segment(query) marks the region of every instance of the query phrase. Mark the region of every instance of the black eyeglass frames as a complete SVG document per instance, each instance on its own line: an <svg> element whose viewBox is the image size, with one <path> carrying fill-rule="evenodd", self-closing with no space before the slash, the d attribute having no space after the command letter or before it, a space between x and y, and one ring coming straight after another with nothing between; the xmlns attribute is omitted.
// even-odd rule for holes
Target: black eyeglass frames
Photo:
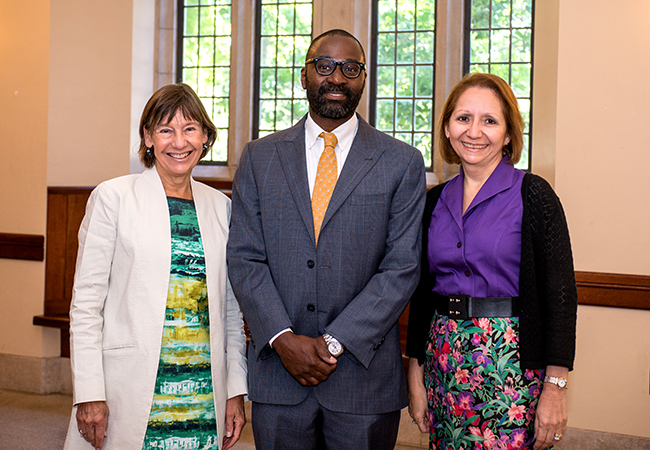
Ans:
<svg viewBox="0 0 650 450"><path fill-rule="evenodd" d="M366 67L364 63L352 61L336 61L330 58L316 57L308 60L304 63L307 64L314 63L317 73L322 76L327 76L332 74L336 70L337 66L341 66L341 71L346 78L353 79L357 78Z"/></svg>

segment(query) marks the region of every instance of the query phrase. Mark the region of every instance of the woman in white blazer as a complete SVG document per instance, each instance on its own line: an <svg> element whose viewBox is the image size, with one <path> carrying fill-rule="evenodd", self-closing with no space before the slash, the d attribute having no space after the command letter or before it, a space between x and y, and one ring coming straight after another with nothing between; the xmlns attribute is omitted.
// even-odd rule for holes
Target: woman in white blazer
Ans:
<svg viewBox="0 0 650 450"><path fill-rule="evenodd" d="M119 449L176 448L227 449L237 441L245 421L243 398L247 391L244 328L239 306L227 287L226 250L230 217L230 201L225 195L192 179L191 171L215 142L216 130L199 99L189 85L179 84L163 87L154 94L145 107L140 124L140 158L147 169L141 174L124 176L101 183L91 194L79 233L79 248L70 316L71 356L75 404L64 449Z"/></svg>

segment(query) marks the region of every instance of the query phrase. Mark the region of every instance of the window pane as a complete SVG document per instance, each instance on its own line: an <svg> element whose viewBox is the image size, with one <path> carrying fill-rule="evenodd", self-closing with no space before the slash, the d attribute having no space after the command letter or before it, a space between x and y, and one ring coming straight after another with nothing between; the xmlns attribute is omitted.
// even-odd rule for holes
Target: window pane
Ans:
<svg viewBox="0 0 650 450"><path fill-rule="evenodd" d="M378 38L378 50L377 59L379 64L390 64L395 62L395 34L391 33L381 33Z"/></svg>
<svg viewBox="0 0 650 450"><path fill-rule="evenodd" d="M405 131L411 131L413 128L413 100L400 100L402 99L396 101L396 130Z"/></svg>
<svg viewBox="0 0 650 450"><path fill-rule="evenodd" d="M490 46L489 31L471 31L471 42L470 49L471 53L470 57L470 61L474 63L489 62L490 58L490 53L489 48Z"/></svg>
<svg viewBox="0 0 650 450"><path fill-rule="evenodd" d="M199 8L186 8L184 18L184 34L187 36L194 36L198 35L199 24Z"/></svg>
<svg viewBox="0 0 650 450"><path fill-rule="evenodd" d="M379 19L378 23L380 31L395 31L395 25L396 2L393 0L378 0L378 11Z"/></svg>
<svg viewBox="0 0 650 450"><path fill-rule="evenodd" d="M377 98L391 97L391 98L395 96L394 82L395 80L395 68L392 66L377 67Z"/></svg>
<svg viewBox="0 0 650 450"><path fill-rule="evenodd" d="M418 66L416 69L416 97L426 97L433 98L433 83L434 77L433 66Z"/></svg>
<svg viewBox="0 0 650 450"><path fill-rule="evenodd" d="M432 131L433 100L417 100L415 103L416 107L415 112L415 130L420 131Z"/></svg>
<svg viewBox="0 0 650 450"><path fill-rule="evenodd" d="M293 92L293 70L285 68L286 69L277 69L277 98L287 98L291 99Z"/></svg>
<svg viewBox="0 0 650 450"><path fill-rule="evenodd" d="M510 24L510 0L492 0L492 15L491 28L509 28Z"/></svg>
<svg viewBox="0 0 650 450"><path fill-rule="evenodd" d="M397 67L397 97L413 97L413 66L408 66L404 67Z"/></svg>
<svg viewBox="0 0 650 450"><path fill-rule="evenodd" d="M510 30L494 30L491 34L491 46L490 57L492 62L508 62L510 55Z"/></svg>
<svg viewBox="0 0 650 450"><path fill-rule="evenodd" d="M490 0L472 0L471 17L471 27L475 29L476 28L489 28L490 20Z"/></svg>
<svg viewBox="0 0 650 450"><path fill-rule="evenodd" d="M519 98L529 98L531 94L530 84L531 80L531 68L529 64L517 64L512 66L511 85L515 94Z"/></svg>
<svg viewBox="0 0 650 450"><path fill-rule="evenodd" d="M262 34L267 35L274 34L276 31L276 27L278 19L278 10L277 5L263 5L261 12L261 22Z"/></svg>
<svg viewBox="0 0 650 450"><path fill-rule="evenodd" d="M261 67L272 67L276 66L276 61L277 37L263 37L261 40L261 52L260 63Z"/></svg>
<svg viewBox="0 0 650 450"><path fill-rule="evenodd" d="M434 33L432 32L418 32L416 35L416 63L428 64L426 63L432 64L434 61L434 52L435 48Z"/></svg>
<svg viewBox="0 0 650 450"><path fill-rule="evenodd" d="M379 130L386 131L390 131L394 129L393 125L394 121L394 100L377 100L377 121L376 126Z"/></svg>
<svg viewBox="0 0 650 450"><path fill-rule="evenodd" d="M276 90L276 82L275 69L271 68L260 68L260 98L265 99L274 98Z"/></svg>
<svg viewBox="0 0 650 450"><path fill-rule="evenodd" d="M278 35L292 35L294 31L294 23L295 9L294 5L279 5L278 26Z"/></svg>
<svg viewBox="0 0 650 450"><path fill-rule="evenodd" d="M532 38L530 29L515 29L512 33L511 61L515 62L531 62L531 46Z"/></svg>
<svg viewBox="0 0 650 450"><path fill-rule="evenodd" d="M532 0L514 0L512 8L513 9L512 20L512 27L521 27L532 28Z"/></svg>
<svg viewBox="0 0 650 450"><path fill-rule="evenodd" d="M263 100L259 102L260 108L260 130L275 130L275 100Z"/></svg>
<svg viewBox="0 0 650 450"><path fill-rule="evenodd" d="M416 13L416 30L433 30L435 27L435 0L418 0L418 7Z"/></svg>
<svg viewBox="0 0 650 450"><path fill-rule="evenodd" d="M398 9L397 20L397 26L398 30L415 30L415 4L414 0L400 0Z"/></svg>

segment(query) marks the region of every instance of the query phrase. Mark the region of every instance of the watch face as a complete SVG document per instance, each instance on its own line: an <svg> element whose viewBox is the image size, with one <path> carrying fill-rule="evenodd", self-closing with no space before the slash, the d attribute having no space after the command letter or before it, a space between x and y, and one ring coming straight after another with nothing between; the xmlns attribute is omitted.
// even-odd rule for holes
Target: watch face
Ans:
<svg viewBox="0 0 650 450"><path fill-rule="evenodd" d="M559 379L558 380L558 384L557 382L558 387L562 388L566 387L566 380L561 378Z"/></svg>
<svg viewBox="0 0 650 450"><path fill-rule="evenodd" d="M340 354L342 349L340 343L336 342L330 342L328 345L328 350L332 355L337 356Z"/></svg>

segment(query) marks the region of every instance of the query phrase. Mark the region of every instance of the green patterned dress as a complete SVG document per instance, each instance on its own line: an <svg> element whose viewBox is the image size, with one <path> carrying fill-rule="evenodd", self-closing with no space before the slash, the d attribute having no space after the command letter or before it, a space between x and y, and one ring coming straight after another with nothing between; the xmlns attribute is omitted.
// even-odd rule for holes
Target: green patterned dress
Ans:
<svg viewBox="0 0 650 450"><path fill-rule="evenodd" d="M170 216L172 244L172 257L169 286L160 358L152 407L143 446L144 450L218 449L210 358L209 317L204 252L194 202L190 200L168 197Z"/></svg>

